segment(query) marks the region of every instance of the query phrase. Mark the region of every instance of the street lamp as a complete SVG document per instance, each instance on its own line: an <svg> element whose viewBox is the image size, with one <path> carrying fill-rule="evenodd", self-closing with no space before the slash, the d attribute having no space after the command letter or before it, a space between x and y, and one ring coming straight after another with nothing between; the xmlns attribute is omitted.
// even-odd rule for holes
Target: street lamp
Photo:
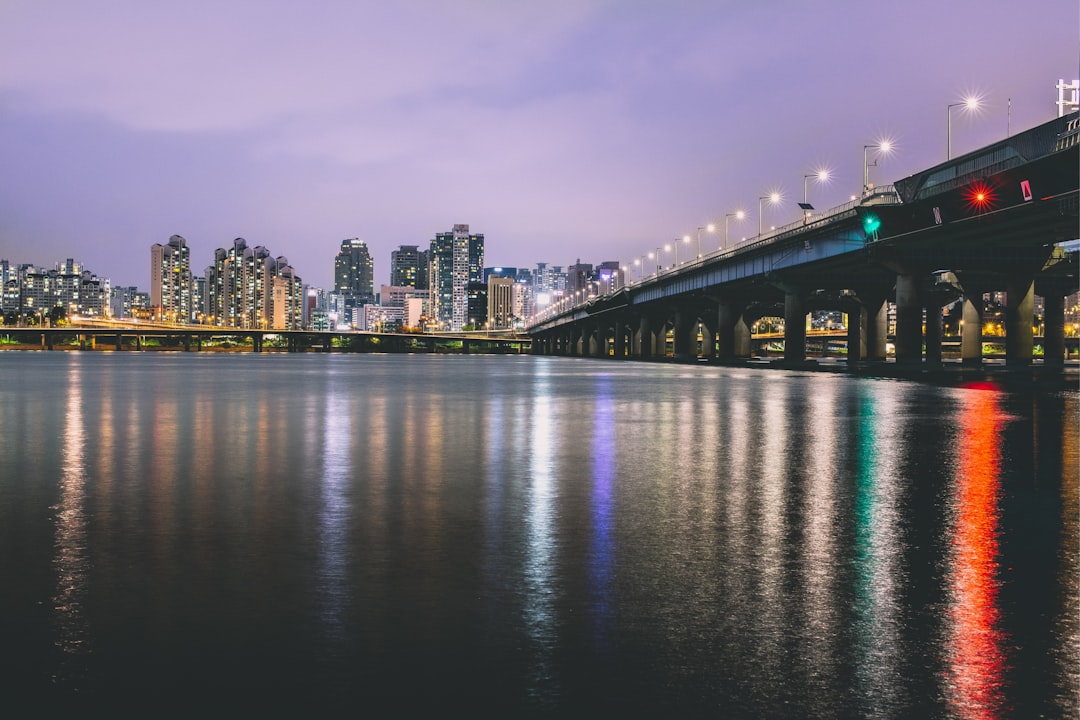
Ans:
<svg viewBox="0 0 1080 720"><path fill-rule="evenodd" d="M724 228L724 237L722 250L726 250L728 245L728 225L730 217L734 217L738 220L742 220L745 219L745 212L741 209L731 213L726 213L724 217L725 221Z"/></svg>
<svg viewBox="0 0 1080 720"><path fill-rule="evenodd" d="M759 197L759 213L758 218L759 222L758 235L762 235L762 218L763 212L762 203L766 200L775 205L780 202L781 197L779 192L772 192L768 195Z"/></svg>
<svg viewBox="0 0 1080 720"><path fill-rule="evenodd" d="M820 184L826 183L830 178L830 171L826 168L822 168L812 173L803 176L803 202L799 205L803 212L803 218L805 223L809 216L809 212L814 208L808 203L808 190L807 186L809 178L813 178Z"/></svg>
<svg viewBox="0 0 1080 720"><path fill-rule="evenodd" d="M872 166L876 167L878 159L877 157L872 164L868 164L867 150L873 148L878 151L879 157L883 155L888 155L892 148L891 142L886 139L880 141L876 144L863 146L864 156L864 181L863 192L864 196L869 193L868 167Z"/></svg>
<svg viewBox="0 0 1080 720"><path fill-rule="evenodd" d="M969 96L961 102L947 105L947 160L951 160L951 110L955 107L962 107L969 112L978 109L980 100L977 96Z"/></svg>
<svg viewBox="0 0 1080 720"><path fill-rule="evenodd" d="M655 275L658 277L660 269L660 248L657 248L655 255L652 251L648 254L648 258L651 259L656 258L656 268Z"/></svg>
<svg viewBox="0 0 1080 720"><path fill-rule="evenodd" d="M638 278L639 282L643 280L644 274L643 257L641 258L636 258L634 261L635 266L638 266L639 270L639 276Z"/></svg>
<svg viewBox="0 0 1080 720"><path fill-rule="evenodd" d="M702 258L701 246L701 242L700 235L702 230L706 230L709 232L714 232L715 226L711 223L706 226L697 226L697 258Z"/></svg>

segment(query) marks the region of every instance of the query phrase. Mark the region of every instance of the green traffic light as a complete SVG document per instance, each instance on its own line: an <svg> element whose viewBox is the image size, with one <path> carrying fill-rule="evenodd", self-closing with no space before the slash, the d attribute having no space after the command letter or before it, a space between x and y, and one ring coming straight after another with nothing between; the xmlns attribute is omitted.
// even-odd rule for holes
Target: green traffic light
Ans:
<svg viewBox="0 0 1080 720"><path fill-rule="evenodd" d="M867 215L864 219L864 229L867 234L871 234L877 232L881 225L880 219L875 215Z"/></svg>

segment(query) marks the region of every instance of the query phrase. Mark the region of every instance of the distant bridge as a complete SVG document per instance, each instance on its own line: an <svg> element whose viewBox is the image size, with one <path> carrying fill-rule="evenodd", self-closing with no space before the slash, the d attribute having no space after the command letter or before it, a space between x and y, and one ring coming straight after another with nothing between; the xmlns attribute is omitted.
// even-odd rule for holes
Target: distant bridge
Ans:
<svg viewBox="0 0 1080 720"><path fill-rule="evenodd" d="M898 363L940 363L942 356L942 308L963 299L960 354L965 365L982 363L984 335L983 293L1006 291L1004 352L1009 365L1031 364L1034 356L1034 295L1044 300L1043 363L1064 363L1066 348L1064 297L1080 288L1077 255L1061 245L1080 236L1078 114L1073 113L916 174L822 214L661 271L610 294L576 304L563 301L529 320L534 353L642 359L666 356L670 335L673 359L731 361L751 356L751 325L763 316L784 317L783 360L797 365L807 359L807 313L816 310L837 310L848 314L845 349L850 362L885 360L888 335L888 302L895 305L894 355Z"/></svg>
<svg viewBox="0 0 1080 720"><path fill-rule="evenodd" d="M55 327L0 327L0 348L11 347L26 349L59 350L65 349L135 351L151 350L285 352L342 352L495 354L528 353L531 348L531 337L510 332L415 333L389 333L354 331L261 330L220 327L101 322Z"/></svg>

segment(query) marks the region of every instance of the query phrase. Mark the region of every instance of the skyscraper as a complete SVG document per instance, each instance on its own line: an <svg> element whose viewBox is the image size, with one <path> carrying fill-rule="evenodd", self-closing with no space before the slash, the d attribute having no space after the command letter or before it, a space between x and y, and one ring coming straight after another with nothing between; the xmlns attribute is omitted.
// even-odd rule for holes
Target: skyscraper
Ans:
<svg viewBox="0 0 1080 720"><path fill-rule="evenodd" d="M396 287L417 287L419 264L419 256L418 245L401 245L399 249L391 252L391 278L390 285Z"/></svg>
<svg viewBox="0 0 1080 720"><path fill-rule="evenodd" d="M173 234L166 245L156 243L151 246L150 294L153 311L160 319L183 324L189 323L192 317L190 255L185 238Z"/></svg>
<svg viewBox="0 0 1080 720"><path fill-rule="evenodd" d="M343 240L335 260L335 292L345 296L352 296L358 305L374 302L373 260L365 242L357 238Z"/></svg>
<svg viewBox="0 0 1080 720"><path fill-rule="evenodd" d="M451 232L437 234L431 244L429 260L429 271L432 314L440 329L461 330L468 322L468 296L470 284L483 286L484 235L480 234L470 234L468 224L455 224Z"/></svg>

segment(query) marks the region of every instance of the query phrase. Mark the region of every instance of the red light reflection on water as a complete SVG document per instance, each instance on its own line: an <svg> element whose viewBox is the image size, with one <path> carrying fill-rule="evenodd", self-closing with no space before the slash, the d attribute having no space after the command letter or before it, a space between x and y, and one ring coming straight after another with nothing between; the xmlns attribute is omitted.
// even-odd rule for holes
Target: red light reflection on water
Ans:
<svg viewBox="0 0 1080 720"><path fill-rule="evenodd" d="M946 621L947 633L948 693L953 712L960 718L994 718L1002 713L1004 656L998 599L997 560L999 550L1000 436L1004 419L998 404L998 392L982 392L991 388L979 387L980 392L966 392L962 402L954 494L951 500L954 516L949 587L951 603Z"/></svg>

